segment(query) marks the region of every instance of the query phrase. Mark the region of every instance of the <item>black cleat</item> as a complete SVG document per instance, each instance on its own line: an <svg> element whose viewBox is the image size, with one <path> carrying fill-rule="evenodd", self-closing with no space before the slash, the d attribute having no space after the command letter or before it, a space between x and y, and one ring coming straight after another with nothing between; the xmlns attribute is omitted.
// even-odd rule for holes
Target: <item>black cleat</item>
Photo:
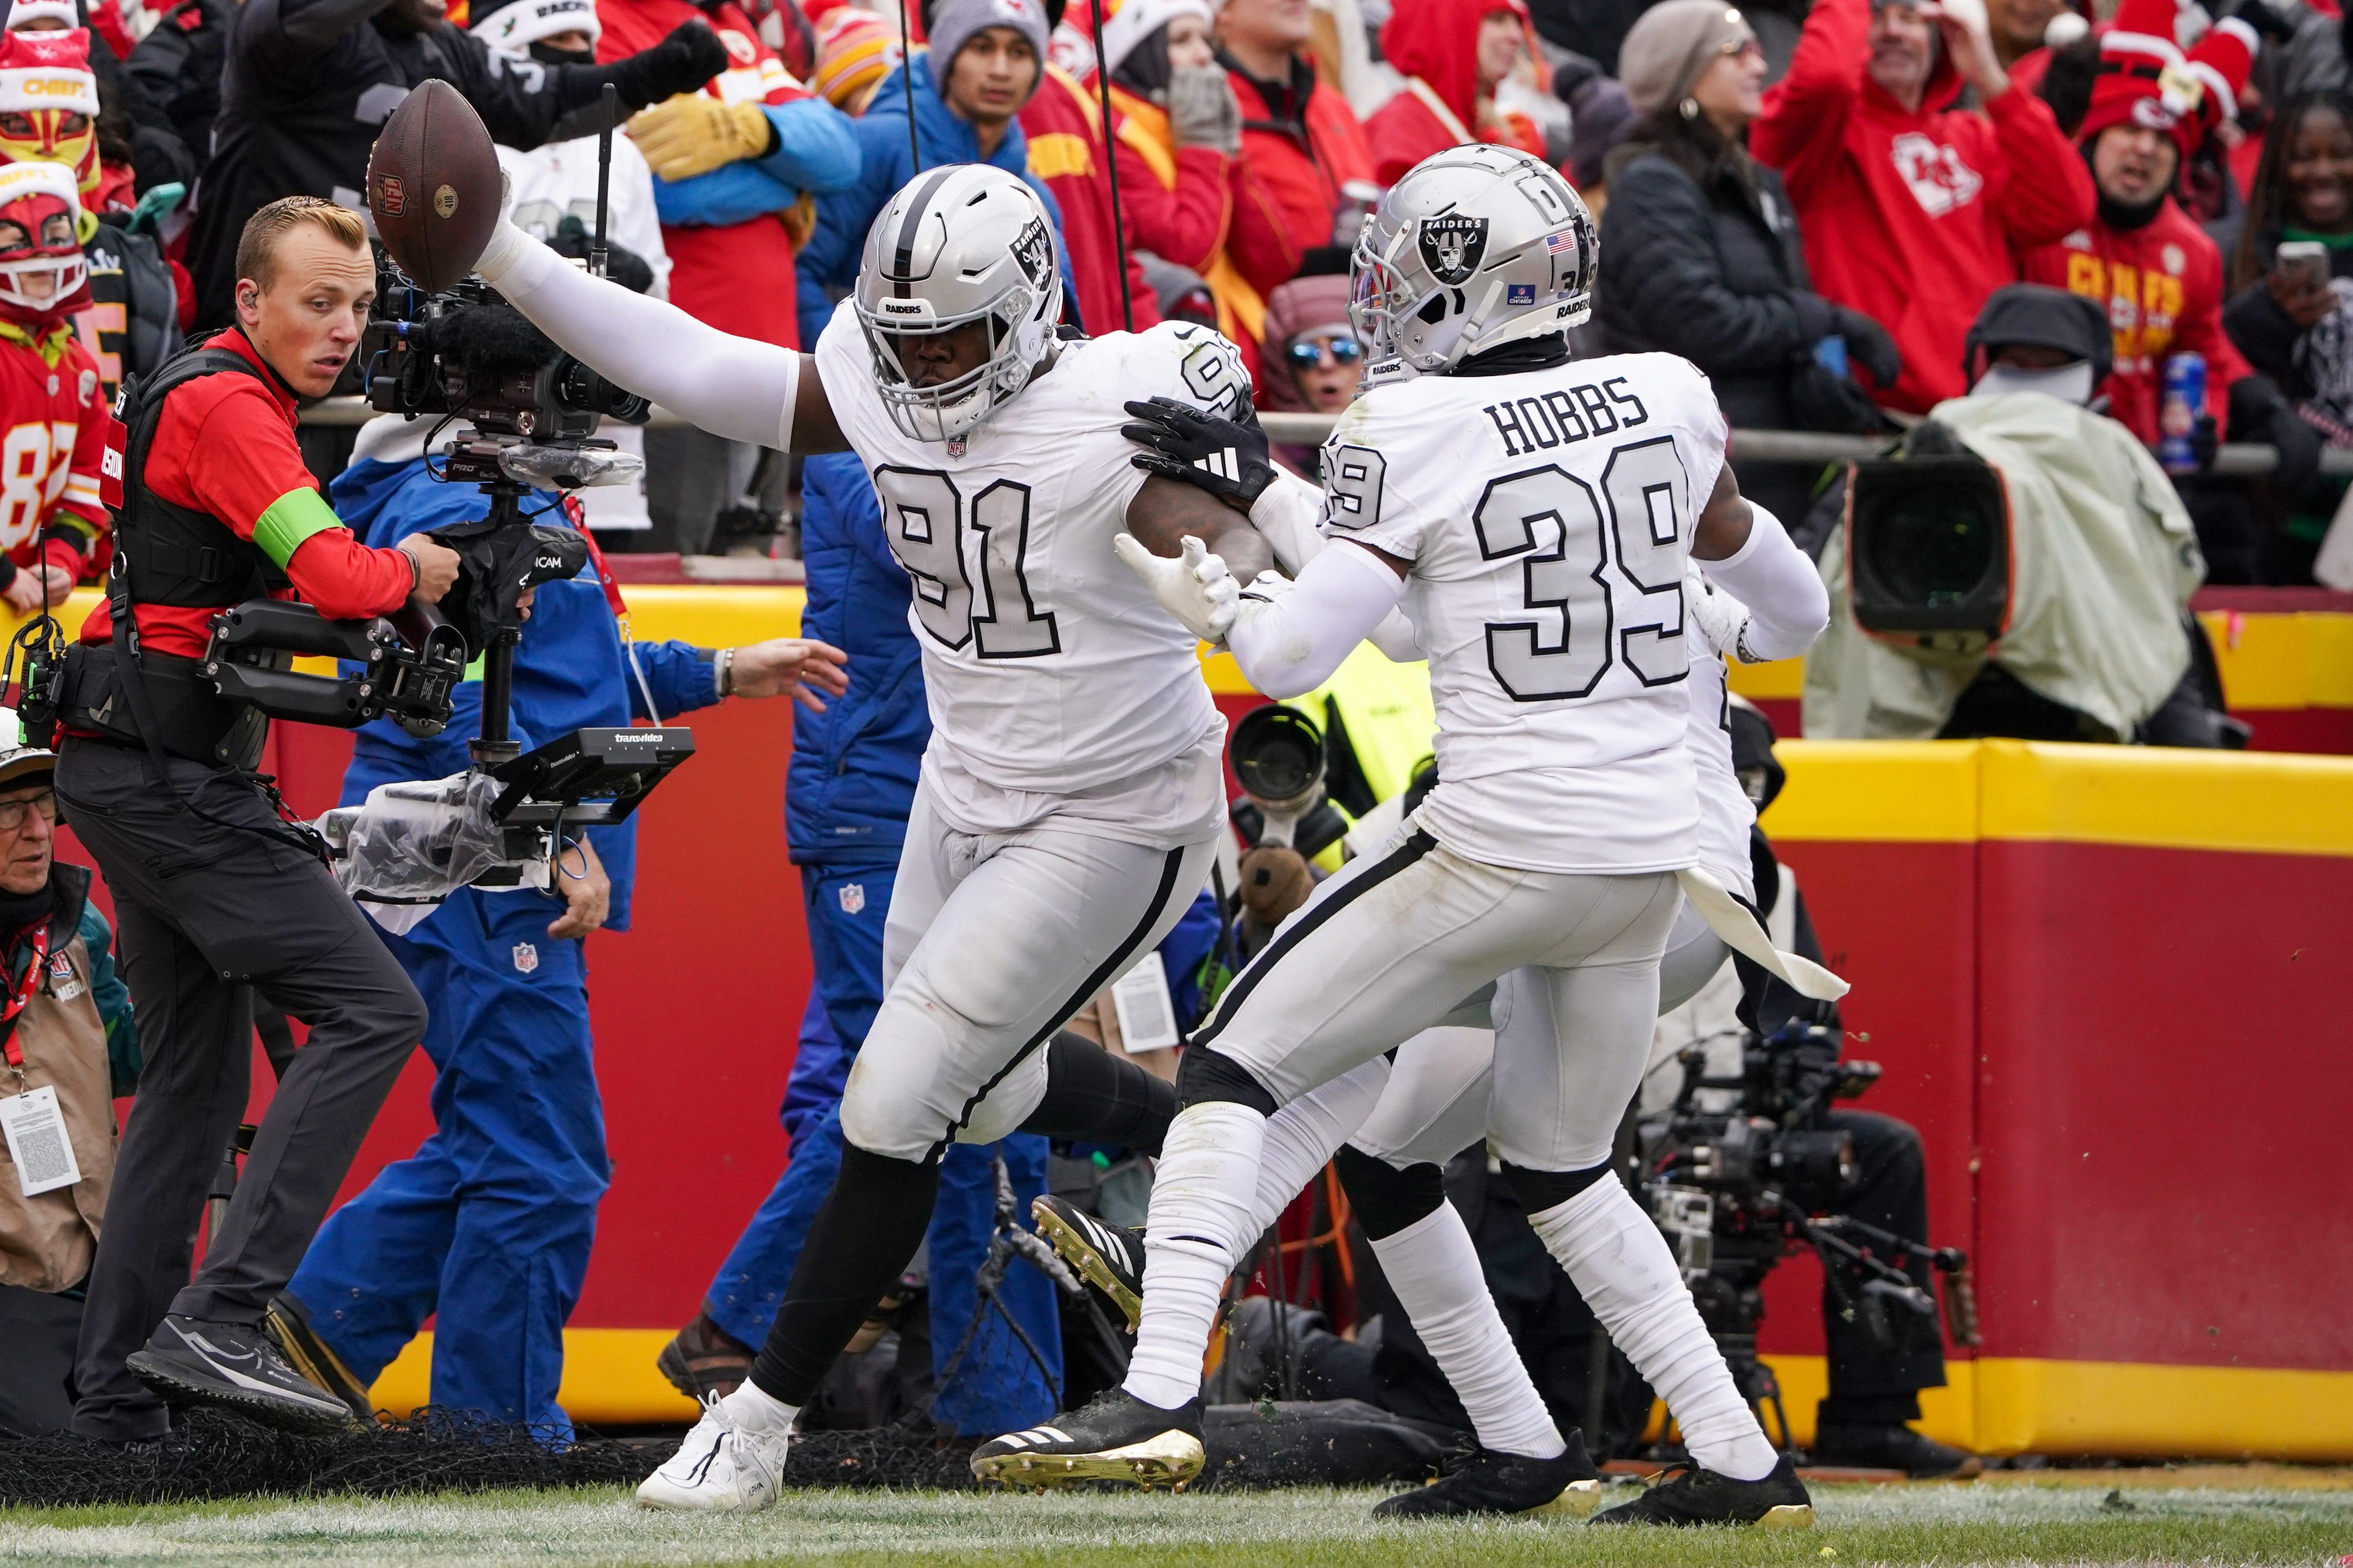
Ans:
<svg viewBox="0 0 2353 1568"><path fill-rule="evenodd" d="M1591 1519L1593 1524L1679 1525L1746 1524L1767 1528L1810 1528L1814 1519L1809 1493L1797 1477L1794 1458L1784 1453L1769 1475L1756 1481L1740 1481L1698 1467L1686 1467L1674 1472L1633 1500L1601 1511Z"/></svg>
<svg viewBox="0 0 2353 1568"><path fill-rule="evenodd" d="M1043 1194L1032 1202L1032 1213L1038 1230L1081 1278L1104 1299L1115 1316L1124 1318L1127 1331L1133 1334L1139 1325L1145 1260L1143 1231L1107 1224L1064 1199Z"/></svg>
<svg viewBox="0 0 2353 1568"><path fill-rule="evenodd" d="M126 1368L174 1405L218 1405L241 1412L269 1425L301 1433L322 1434L349 1429L354 1418L344 1402L324 1392L289 1364L260 1325L203 1321L175 1314L167 1316L144 1348L127 1357Z"/></svg>
<svg viewBox="0 0 2353 1568"><path fill-rule="evenodd" d="M1171 1411L1149 1405L1117 1388L1102 1394L1078 1412L1057 1415L1046 1423L988 1441L975 1451L970 1466L976 1479L1038 1489L1085 1481L1121 1481L1142 1487L1168 1486L1180 1490L1198 1475L1205 1462L1200 1399Z"/></svg>
<svg viewBox="0 0 2353 1568"><path fill-rule="evenodd" d="M1972 1479L1983 1468L1979 1457L1962 1449L1939 1443L1903 1425L1824 1424L1819 1426L1811 1455L1815 1464L1902 1470L1910 1479Z"/></svg>
<svg viewBox="0 0 2353 1568"><path fill-rule="evenodd" d="M1565 1514L1580 1519L1591 1513L1600 1501L1603 1483L1584 1446L1580 1432L1571 1431L1564 1453L1547 1459L1476 1449L1450 1464L1439 1480L1419 1489L1392 1496L1374 1507L1374 1518L1395 1519L1518 1514L1538 1512Z"/></svg>
<svg viewBox="0 0 2353 1568"><path fill-rule="evenodd" d="M264 1326L271 1341L290 1367L317 1387L342 1401L354 1418L363 1423L374 1421L375 1412L369 1388L354 1375L311 1326L306 1306L290 1293L280 1293L265 1310Z"/></svg>

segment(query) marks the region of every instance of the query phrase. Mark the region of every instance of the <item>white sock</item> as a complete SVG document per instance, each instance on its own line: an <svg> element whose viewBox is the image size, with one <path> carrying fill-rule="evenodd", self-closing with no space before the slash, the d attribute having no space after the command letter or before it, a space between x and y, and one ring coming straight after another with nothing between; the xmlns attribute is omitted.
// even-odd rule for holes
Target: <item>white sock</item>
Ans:
<svg viewBox="0 0 2353 1568"><path fill-rule="evenodd" d="M1541 1239L1568 1275L1613 1341L1670 1407L1694 1460L1706 1468L1740 1481L1762 1479L1778 1461L1704 1324L1667 1242L1620 1181L1606 1176L1569 1200L1528 1218Z"/></svg>
<svg viewBox="0 0 2353 1568"><path fill-rule="evenodd" d="M1174 1119L1158 1164L1146 1228L1145 1292L1137 1342L1123 1388L1134 1397L1165 1409L1176 1409L1198 1396L1205 1353L1225 1282L1238 1252L1256 1232L1250 1227L1267 1120L1250 1106L1214 1100L1187 1108Z"/></svg>
<svg viewBox="0 0 2353 1568"><path fill-rule="evenodd" d="M1482 1447L1497 1452L1544 1458L1560 1456L1567 1447L1514 1348L1484 1280L1476 1248L1458 1211L1443 1201L1436 1211L1399 1231L1370 1242L1385 1275L1427 1349L1464 1405Z"/></svg>
<svg viewBox="0 0 2353 1568"><path fill-rule="evenodd" d="M1388 1080L1388 1062L1378 1058L1280 1109L1266 1125L1257 1187L1247 1228L1250 1241L1262 1234L1370 1115Z"/></svg>
<svg viewBox="0 0 2353 1568"><path fill-rule="evenodd" d="M739 1427L758 1432L773 1432L780 1436L788 1434L800 1407L783 1403L759 1388L747 1378L733 1392L722 1398L721 1405Z"/></svg>

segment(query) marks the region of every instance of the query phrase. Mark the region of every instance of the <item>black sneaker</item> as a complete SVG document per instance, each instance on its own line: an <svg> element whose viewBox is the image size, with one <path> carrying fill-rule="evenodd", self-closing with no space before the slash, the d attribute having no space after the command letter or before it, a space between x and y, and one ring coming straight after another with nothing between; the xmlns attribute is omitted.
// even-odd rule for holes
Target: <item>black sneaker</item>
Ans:
<svg viewBox="0 0 2353 1568"><path fill-rule="evenodd" d="M1374 1507L1374 1518L1393 1519L1556 1512L1582 1519L1596 1510L1604 1485L1584 1446L1580 1432L1571 1431L1564 1453L1549 1459L1511 1455L1480 1448L1447 1465L1440 1479L1419 1489L1392 1496Z"/></svg>
<svg viewBox="0 0 2353 1568"><path fill-rule="evenodd" d="M1903 1425L1860 1425L1838 1423L1820 1425L1812 1450L1813 1462L1821 1465L1902 1470L1910 1479L1971 1479L1982 1472L1982 1461L1977 1455L1937 1442Z"/></svg>
<svg viewBox="0 0 2353 1568"><path fill-rule="evenodd" d="M371 1422L375 1415L369 1388L355 1376L310 1325L306 1306L289 1293L280 1293L265 1311L264 1328L286 1362L307 1380L342 1402L357 1421Z"/></svg>
<svg viewBox="0 0 2353 1568"><path fill-rule="evenodd" d="M173 1405L220 1405L290 1431L321 1434L348 1429L353 1415L343 1401L324 1392L289 1364L260 1325L203 1321L175 1314L167 1316L144 1348L127 1357L126 1368Z"/></svg>
<svg viewBox="0 0 2353 1568"><path fill-rule="evenodd" d="M1085 1481L1123 1481L1145 1488L1166 1485L1181 1491L1203 1468L1202 1405L1198 1397L1178 1409L1167 1410L1147 1404L1118 1388L1103 1393L1081 1410L980 1445L970 1464L976 1479L1038 1489Z"/></svg>
<svg viewBox="0 0 2353 1568"><path fill-rule="evenodd" d="M1601 1511L1591 1519L1593 1524L1697 1525L1704 1524L1751 1524L1765 1528L1810 1528L1814 1521L1810 1496L1796 1473L1794 1458L1785 1453L1767 1478L1743 1482L1695 1466L1680 1469L1631 1501Z"/></svg>
<svg viewBox="0 0 2353 1568"><path fill-rule="evenodd" d="M1134 1333L1139 1325L1145 1260L1143 1231L1108 1225L1065 1199L1043 1194L1032 1202L1032 1212L1038 1231L1084 1281L1102 1295L1116 1317L1124 1317L1128 1332Z"/></svg>
<svg viewBox="0 0 2353 1568"><path fill-rule="evenodd" d="M736 1390L748 1376L755 1353L719 1328L705 1313L700 1313L658 1352L656 1367L671 1385L701 1405L712 1394L723 1398Z"/></svg>

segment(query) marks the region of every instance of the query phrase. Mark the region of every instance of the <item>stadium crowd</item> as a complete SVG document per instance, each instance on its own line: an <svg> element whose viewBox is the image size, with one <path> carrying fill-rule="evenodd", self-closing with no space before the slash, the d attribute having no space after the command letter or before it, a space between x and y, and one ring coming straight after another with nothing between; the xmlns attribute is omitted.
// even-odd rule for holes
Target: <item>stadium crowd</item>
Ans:
<svg viewBox="0 0 2353 1568"><path fill-rule="evenodd" d="M808 348L855 277L875 216L907 182L944 163L990 163L1029 181L1057 222L1069 323L1096 333L1179 319L1215 327L1238 344L1264 411L1334 415L1349 404L1367 355L1349 320L1348 251L1384 188L1432 152L1479 141L1531 152L1567 171L1599 221L1599 301L1581 352L1669 351L1705 372L1734 428L1887 437L1985 384L2059 394L2163 453L2212 583L2308 584L2347 487L2321 460L2353 438L2353 31L2299 0L2105 0L2082 11L2043 0L926 0L902 15L848 0L515 0L477 16L440 0L14 0L0 43L0 163L62 166L79 199L90 298L68 316L0 304L0 594L21 613L102 577L110 552L88 419L59 416L59 367L70 361L84 416L196 331L232 323L247 220L280 197L316 195L357 210L376 130L419 82L456 85L500 141L518 226L575 258L590 249L601 107L609 90L624 118L612 170L612 276L730 333ZM856 458L798 460L691 428L647 429L643 495L594 495L585 519L605 552L773 548L806 559L811 627L858 661L850 693L796 725L788 829L818 972L785 1108L795 1160L662 1362L682 1389L723 1393L744 1379L843 1146L836 1102L881 994L881 924L929 726L899 570ZM501 1146L522 1225L568 1227L526 1282L472 1277L483 1323L530 1295L533 1362L462 1384L493 1415L560 1424L553 1347L579 1289L606 1156L591 1074L560 1124L507 1130ZM288 1308L366 1384L436 1307L430 1289L346 1321L346 1279L385 1256L370 1224L456 1153L429 1145L323 1233ZM1018 1132L995 1152L952 1154L928 1252L933 1343L961 1357L997 1208L998 1159L1024 1205L1049 1183L1045 1140ZM304 450L349 521L391 544L416 522L396 493L422 472L421 452L311 429ZM730 684L753 666L673 646L642 704L623 684L597 589L547 602L613 670L607 705L645 717L762 690ZM1056 1406L1015 1342L975 1350L1002 1377L940 1419L976 1437L1045 1418ZM2087 300L2108 341L2084 346L1983 333L1989 300L2024 282ZM1740 485L1820 552L1839 469L1739 456ZM1161 947L1175 1011L1190 1018L1219 918L1209 896ZM0 273L64 241L23 221L0 179ZM2277 467L2253 482L2208 473L2224 440L2274 447ZM436 1110L502 1093L480 1064L445 1069ZM1893 1426L1915 1418L1922 1374L1849 1419ZM1004 1319L1049 1341L1053 1302L1016 1289ZM629 864L608 844L596 876L626 916ZM489 1072L529 1077L540 1043L520 1037ZM585 979L559 1046L586 1065ZM1316 479L1316 447L1278 445L1281 459ZM435 1241L455 1289L466 1247ZM1123 1027L1107 991L1089 1030Z"/></svg>

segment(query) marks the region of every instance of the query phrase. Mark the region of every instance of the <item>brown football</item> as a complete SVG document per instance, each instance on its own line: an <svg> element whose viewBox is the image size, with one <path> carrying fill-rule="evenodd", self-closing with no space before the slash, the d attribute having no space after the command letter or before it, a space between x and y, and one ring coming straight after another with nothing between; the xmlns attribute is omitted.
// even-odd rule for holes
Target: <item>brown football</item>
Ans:
<svg viewBox="0 0 2353 1568"><path fill-rule="evenodd" d="M411 91L387 121L371 153L366 177L366 197L379 234L392 257L415 283L430 293L448 289L467 275L486 247L496 223L501 200L501 174L492 140L481 120L456 88L441 80L428 80Z"/></svg>

